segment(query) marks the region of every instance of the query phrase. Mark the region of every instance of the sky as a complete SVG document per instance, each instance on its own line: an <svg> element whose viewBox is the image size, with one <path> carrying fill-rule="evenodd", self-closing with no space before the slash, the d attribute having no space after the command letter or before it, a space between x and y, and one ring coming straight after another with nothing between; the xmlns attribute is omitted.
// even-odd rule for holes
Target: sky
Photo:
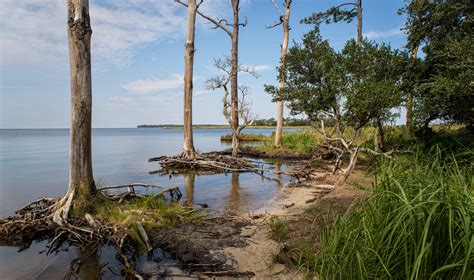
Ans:
<svg viewBox="0 0 474 280"><path fill-rule="evenodd" d="M93 32L92 45L93 128L116 127L135 127L141 124L181 124L183 119L183 93L184 49L187 16L185 8L171 0L91 0L90 13ZM0 0L0 128L68 128L70 121L70 92L65 0ZM261 77L256 79L248 74L241 74L238 82L249 87L253 113L260 118L275 117L277 108L263 88L264 83L277 85L276 72L280 57L280 45L283 35L281 26L271 29L264 28L277 20L280 15L269 0L241 0L240 19L247 17L248 25L240 29L239 58L241 64L255 67ZM231 42L227 34L198 18L195 47L193 116L194 124L225 124L222 114L222 92L206 90L204 84L206 80L219 74L213 66L214 58L230 55ZM404 5L403 0L363 0L363 35L370 40L389 43L395 48L403 48L407 36L400 30L406 17L397 15L398 9ZM302 18L344 2L337 0L293 0L290 21L290 46L301 40L302 35L310 30L312 26L298 23ZM337 50L342 49L346 41L356 36L357 28L355 21L351 23L341 23L321 26L321 34ZM205 0L201 7L202 12L215 18L231 18L230 0Z"/></svg>

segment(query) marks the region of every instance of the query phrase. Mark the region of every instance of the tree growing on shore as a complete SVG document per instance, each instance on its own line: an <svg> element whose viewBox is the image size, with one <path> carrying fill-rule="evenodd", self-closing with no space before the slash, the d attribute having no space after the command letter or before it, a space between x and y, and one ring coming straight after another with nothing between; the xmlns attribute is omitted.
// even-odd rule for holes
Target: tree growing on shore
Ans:
<svg viewBox="0 0 474 280"><path fill-rule="evenodd" d="M295 44L288 52L285 69L286 83L283 91L273 86L265 85L265 90L273 95L274 99L281 98L287 101L292 114L298 114L305 113L312 122L318 122L322 115L330 116L334 121L336 133L340 138L343 131L341 106L344 90L348 85L348 79L344 72L339 55L332 49L327 41L322 39L317 29L314 29L303 36L303 42ZM283 69L279 69L280 73Z"/></svg>
<svg viewBox="0 0 474 280"><path fill-rule="evenodd" d="M198 10L197 13L215 26L215 29L219 28L227 34L231 40L232 44L231 49L230 64L231 68L230 73L230 97L231 111L230 124L232 132L232 156L237 158L239 150L239 107L239 92L238 77L239 67L238 56L239 34L239 30L240 26L246 27L247 23L247 18L242 22L239 21L240 0L229 0L232 7L233 15L233 19L231 24L228 19L214 19L205 15Z"/></svg>
<svg viewBox="0 0 474 280"><path fill-rule="evenodd" d="M472 32L474 28L474 7L470 1L444 0L431 1L413 0L408 2L403 11L409 15L404 29L408 32L408 48L413 49L420 45L425 56L421 61L421 66L416 69L418 78L414 86L414 103L413 114L414 124L427 129L431 122L437 119L454 122L466 125L469 129L474 130L474 97L472 93L474 89L474 51L472 47L474 40Z"/></svg>
<svg viewBox="0 0 474 280"><path fill-rule="evenodd" d="M276 0L271 0L272 3L278 11L280 15L278 22L268 27L269 28L273 28L277 26L282 25L283 29L283 38L281 46L281 50L279 78L279 83L277 99L277 124L275 134L275 140L274 145L278 148L282 147L283 120L283 113L284 107L282 95L285 86L285 82L286 76L285 77L286 58L289 40L289 31L290 29L289 24L292 0L285 0L284 5L285 10L284 14L280 6L274 1Z"/></svg>
<svg viewBox="0 0 474 280"><path fill-rule="evenodd" d="M374 142L375 151L380 152L384 150L384 143L385 141L383 125L388 122L392 121L397 114L393 113L392 109L400 106L402 102L401 80L405 66L408 60L408 56L406 53L394 50L388 45L384 44L377 44L364 40L361 48L354 40L350 40L341 52L343 65L346 74L355 78L350 79L350 83L346 90L345 101L344 106L346 110L346 123L358 129L370 122L374 124L375 129Z"/></svg>
<svg viewBox="0 0 474 280"><path fill-rule="evenodd" d="M234 143L234 135L236 135L237 142L237 146L239 146L240 136L242 130L252 123L254 117L251 113L251 104L246 99L249 93L248 87L240 85L239 90L240 93L238 103L238 125L235 129L233 125L233 106L229 97L230 93L229 88L229 83L231 83L233 68L231 59L227 57L215 60L214 67L224 74L211 78L206 81L205 84L206 89L212 90L223 89L223 115L230 125L232 130L232 143ZM239 65L236 72L248 73L256 78L259 76L253 68Z"/></svg>
<svg viewBox="0 0 474 280"><path fill-rule="evenodd" d="M201 0L198 5L195 0L188 0L188 3L186 4L178 0L174 1L187 7L188 17L187 34L185 46L185 64L184 87L184 126L184 140L183 151L181 155L184 158L189 159L193 159L196 155L193 138L192 115L193 78L194 60L195 47L194 49L195 39L196 16L199 6L204 2Z"/></svg>
<svg viewBox="0 0 474 280"><path fill-rule="evenodd" d="M91 41L92 29L90 24L89 7L89 0L67 0L67 18L70 61L71 97L70 157L69 185L66 195L58 202L56 210L53 217L54 222L61 224L68 218L72 207L81 207L85 206L96 192L96 188L93 176L92 161L91 129L92 117L92 96L91 73Z"/></svg>

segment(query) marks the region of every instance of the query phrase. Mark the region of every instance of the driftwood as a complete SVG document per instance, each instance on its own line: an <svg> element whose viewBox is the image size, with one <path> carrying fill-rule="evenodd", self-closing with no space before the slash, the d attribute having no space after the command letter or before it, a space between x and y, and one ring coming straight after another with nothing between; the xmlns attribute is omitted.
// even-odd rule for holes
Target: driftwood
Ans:
<svg viewBox="0 0 474 280"><path fill-rule="evenodd" d="M175 173L185 173L190 171L188 170L195 170L212 172L217 173L240 172L255 172L257 167L255 163L249 160L221 155L216 153L210 153L206 154L202 154L190 159L187 159L180 156L162 156L149 159L149 162L159 162L161 169L152 173L170 174Z"/></svg>
<svg viewBox="0 0 474 280"><path fill-rule="evenodd" d="M306 165L295 168L287 171L276 168L265 168L265 163L245 158L237 158L225 155L221 152L210 152L212 153L201 154L193 158L184 158L180 155L171 157L165 156L157 157L149 159L149 162L159 162L161 169L149 173L156 174L169 175L189 173L191 171L206 172L207 174L239 172L240 173L247 173L245 172L255 173L265 179L275 181L280 183L279 179L269 177L263 174L266 172L276 175L285 175L294 178L299 182L303 179L308 179L313 169Z"/></svg>
<svg viewBox="0 0 474 280"><path fill-rule="evenodd" d="M352 140L347 140L341 137L337 138L333 138L328 134L326 133L323 120L321 123L321 130L318 130L324 138L326 143L319 146L326 148L330 153L334 154L336 158L333 170L333 175L340 171L342 172L342 176L339 183L344 183L355 168L357 160L358 154L362 152L370 154L374 156L379 156L384 157L391 160L394 160L392 154L411 153L411 151L407 151L391 150L387 152L378 152L368 148L362 147L361 148L361 144L355 145L354 142L356 141L359 134L359 130L355 131ZM349 162L346 168L341 168L342 160L345 155L349 155ZM336 142L336 145L331 144Z"/></svg>

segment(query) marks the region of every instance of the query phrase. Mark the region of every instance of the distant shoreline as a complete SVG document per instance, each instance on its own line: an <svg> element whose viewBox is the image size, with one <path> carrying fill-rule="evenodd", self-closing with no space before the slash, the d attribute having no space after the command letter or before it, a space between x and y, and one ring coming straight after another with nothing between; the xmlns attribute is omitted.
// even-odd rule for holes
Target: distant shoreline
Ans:
<svg viewBox="0 0 474 280"><path fill-rule="evenodd" d="M155 128L174 129L182 129L184 125L138 125L137 128ZM194 130L195 129L226 129L230 128L229 125L215 125L205 124L203 125L193 125ZM276 127L274 126L247 126L246 129L273 129ZM311 128L308 126L284 126L284 128L291 128L302 129Z"/></svg>

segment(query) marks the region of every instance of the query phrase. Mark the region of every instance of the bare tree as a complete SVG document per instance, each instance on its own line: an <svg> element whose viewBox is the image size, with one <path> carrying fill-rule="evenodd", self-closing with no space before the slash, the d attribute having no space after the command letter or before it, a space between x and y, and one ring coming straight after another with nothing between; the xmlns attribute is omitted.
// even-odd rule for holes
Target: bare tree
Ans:
<svg viewBox="0 0 474 280"><path fill-rule="evenodd" d="M62 224L68 217L72 205L83 205L87 203L96 190L95 182L93 178L92 161L91 129L92 101L91 70L91 49L90 51L92 29L91 29L89 13L89 0L67 0L68 33L70 61L71 97L70 158L70 167L68 193L59 201L53 219L55 223Z"/></svg>
<svg viewBox="0 0 474 280"><path fill-rule="evenodd" d="M233 134L238 131L239 121L238 97L239 93L238 78L238 51L239 29L240 25L244 27L248 24L246 18L243 23L239 21L240 0L230 0L233 12L233 22L231 23L226 19L214 19L197 10L197 13L202 17L214 25L214 29L218 28L224 31L230 38L232 42L231 53L230 96L231 94L231 120L230 124L233 133L232 138L232 156L238 156L239 144L238 134Z"/></svg>
<svg viewBox="0 0 474 280"><path fill-rule="evenodd" d="M290 26L289 28L290 11L292 0L285 0L285 13L283 13L281 7L273 0L271 1L280 14L279 20L280 21L266 28L272 28L281 25L283 26L283 40L281 46L281 60L280 64L279 85L279 97L277 97L277 124L275 136L275 141L274 145L278 148L282 146L283 119L283 112L284 106L283 101L281 96L281 92L285 86L286 75L285 77L286 57L288 46L289 38L289 34Z"/></svg>
<svg viewBox="0 0 474 280"><path fill-rule="evenodd" d="M234 117L233 113L234 107L232 103L232 98L229 99L230 94L229 89L229 82L232 86L232 76L234 69L233 70L232 60L227 57L223 59L216 59L214 65L223 75L212 78L206 81L205 87L210 90L223 89L223 114L225 118L229 123L231 127L233 138L233 153L234 151L234 140L238 150L241 131L251 123L254 118L251 114L251 104L246 99L249 93L248 87L244 86L239 86L240 97L238 99L238 113L237 117L238 121L238 127L233 126ZM239 65L236 72L248 73L257 78L259 76L254 69L250 67L246 67Z"/></svg>
<svg viewBox="0 0 474 280"><path fill-rule="evenodd" d="M197 5L196 0L188 0L187 5L179 0L174 1L187 7L188 15L188 20L187 35L185 47L185 65L184 88L184 142L182 156L183 158L192 159L196 156L193 140L192 115L192 104L193 82L193 75L194 59L195 47L194 49L195 39L196 15L200 5L205 1L201 0Z"/></svg>

